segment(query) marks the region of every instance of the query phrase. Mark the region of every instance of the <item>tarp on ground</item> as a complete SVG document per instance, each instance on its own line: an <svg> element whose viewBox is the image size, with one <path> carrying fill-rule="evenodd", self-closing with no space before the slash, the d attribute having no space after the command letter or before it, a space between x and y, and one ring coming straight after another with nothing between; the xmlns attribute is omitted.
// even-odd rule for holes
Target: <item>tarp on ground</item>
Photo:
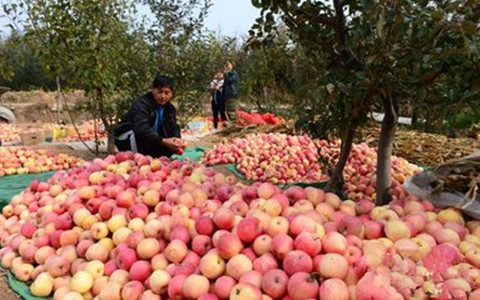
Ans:
<svg viewBox="0 0 480 300"><path fill-rule="evenodd" d="M0 210L6 205L10 203L12 197L20 193L30 185L31 181L37 179L42 181L46 181L52 177L57 171L49 172L31 174L11 175L0 178ZM11 271L0 268L0 270L6 273L8 282L10 288L24 299L29 300L51 299L53 298L44 298L36 297L31 294L27 283L17 280Z"/></svg>
<svg viewBox="0 0 480 300"><path fill-rule="evenodd" d="M190 161L194 161L196 162L200 160L205 151L206 150L202 147L189 147L188 149L187 147L182 155L174 155L173 154L172 159L177 160L185 160L187 157Z"/></svg>
<svg viewBox="0 0 480 300"><path fill-rule="evenodd" d="M14 114L9 108L2 106L0 106L0 117L9 123L14 123L16 120L16 118Z"/></svg>
<svg viewBox="0 0 480 300"><path fill-rule="evenodd" d="M404 186L408 193L412 194L431 202L436 207L440 208L453 207L459 209L464 213L475 219L480 220L480 195L477 190L480 185L477 178L480 173L480 150L473 154L455 161L448 162L431 169L428 169L406 180ZM461 191L462 188L468 188L469 192Z"/></svg>
<svg viewBox="0 0 480 300"><path fill-rule="evenodd" d="M37 179L41 181L46 181L52 177L57 171L52 172L47 172L32 174L26 174L5 176L0 178L0 210L9 203L12 197L22 192L26 188L30 185L31 181Z"/></svg>

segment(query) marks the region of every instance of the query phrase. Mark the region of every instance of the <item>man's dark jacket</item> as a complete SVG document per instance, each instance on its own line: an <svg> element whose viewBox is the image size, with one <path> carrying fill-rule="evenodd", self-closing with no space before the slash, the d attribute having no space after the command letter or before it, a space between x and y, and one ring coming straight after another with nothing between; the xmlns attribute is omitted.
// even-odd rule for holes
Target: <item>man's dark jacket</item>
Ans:
<svg viewBox="0 0 480 300"><path fill-rule="evenodd" d="M117 126L115 132L116 137L130 130L134 132L139 153L146 155L150 155L154 157L165 156L172 156L174 153L161 144L162 138L170 138L174 137L181 138L180 129L177 123L176 116L176 109L169 101L164 105L162 125L159 134L153 128L155 122L156 116L155 110L160 107L154 98L153 93L149 92L135 101L126 115Z"/></svg>

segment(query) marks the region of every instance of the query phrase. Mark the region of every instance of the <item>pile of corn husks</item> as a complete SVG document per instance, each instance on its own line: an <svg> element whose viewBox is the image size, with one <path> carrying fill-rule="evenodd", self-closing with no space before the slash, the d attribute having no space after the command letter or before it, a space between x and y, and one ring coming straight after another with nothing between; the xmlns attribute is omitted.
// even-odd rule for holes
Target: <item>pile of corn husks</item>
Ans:
<svg viewBox="0 0 480 300"><path fill-rule="evenodd" d="M399 156L408 160L409 162L425 166L433 166L450 161L459 159L480 150L480 140L471 138L449 138L443 135L418 132L419 131L408 131L397 128L394 144L393 154ZM359 139L374 147L378 146L378 141L380 134L380 127L376 126L363 129L361 131Z"/></svg>

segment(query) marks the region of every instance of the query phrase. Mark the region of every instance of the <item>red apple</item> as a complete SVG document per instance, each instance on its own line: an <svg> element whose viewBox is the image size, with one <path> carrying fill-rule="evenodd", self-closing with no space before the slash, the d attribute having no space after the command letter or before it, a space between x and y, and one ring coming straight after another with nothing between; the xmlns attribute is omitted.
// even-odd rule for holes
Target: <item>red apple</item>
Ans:
<svg viewBox="0 0 480 300"><path fill-rule="evenodd" d="M253 217L246 217L239 222L237 226L237 234L241 241L248 243L253 242L262 232L262 228L258 219Z"/></svg>
<svg viewBox="0 0 480 300"><path fill-rule="evenodd" d="M275 299L279 299L285 296L287 292L287 286L289 278L287 274L283 270L277 269L273 269L266 272L263 277L261 283L261 287L264 292L271 297Z"/></svg>
<svg viewBox="0 0 480 300"><path fill-rule="evenodd" d="M303 272L299 272L294 274L289 278L287 286L288 295L294 300L299 300L303 299L316 298L319 292L319 285L316 279L311 274Z"/></svg>

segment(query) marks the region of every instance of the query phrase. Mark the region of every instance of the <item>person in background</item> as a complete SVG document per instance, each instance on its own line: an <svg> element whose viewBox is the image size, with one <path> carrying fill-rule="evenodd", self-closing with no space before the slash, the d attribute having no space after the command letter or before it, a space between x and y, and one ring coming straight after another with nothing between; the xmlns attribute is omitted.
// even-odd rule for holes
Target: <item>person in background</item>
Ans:
<svg viewBox="0 0 480 300"><path fill-rule="evenodd" d="M239 91L240 87L238 74L235 69L235 66L231 60L226 60L225 63L224 79L224 83L223 94L227 113L229 121L235 125L236 121L237 97L238 99Z"/></svg>
<svg viewBox="0 0 480 300"><path fill-rule="evenodd" d="M115 143L119 151L129 151L136 152L154 157L166 156L169 157L176 153L182 152L185 144L181 139L180 129L176 119L176 109L170 101L173 97L174 87L174 83L173 79L167 76L157 76L154 80L152 86L152 90L136 100L122 120L117 126L115 130Z"/></svg>
<svg viewBox="0 0 480 300"><path fill-rule="evenodd" d="M227 120L225 109L225 104L223 92L224 79L224 75L222 71L216 73L214 78L210 84L210 88L212 95L212 108L214 127L215 130L218 129L219 114L223 123Z"/></svg>

